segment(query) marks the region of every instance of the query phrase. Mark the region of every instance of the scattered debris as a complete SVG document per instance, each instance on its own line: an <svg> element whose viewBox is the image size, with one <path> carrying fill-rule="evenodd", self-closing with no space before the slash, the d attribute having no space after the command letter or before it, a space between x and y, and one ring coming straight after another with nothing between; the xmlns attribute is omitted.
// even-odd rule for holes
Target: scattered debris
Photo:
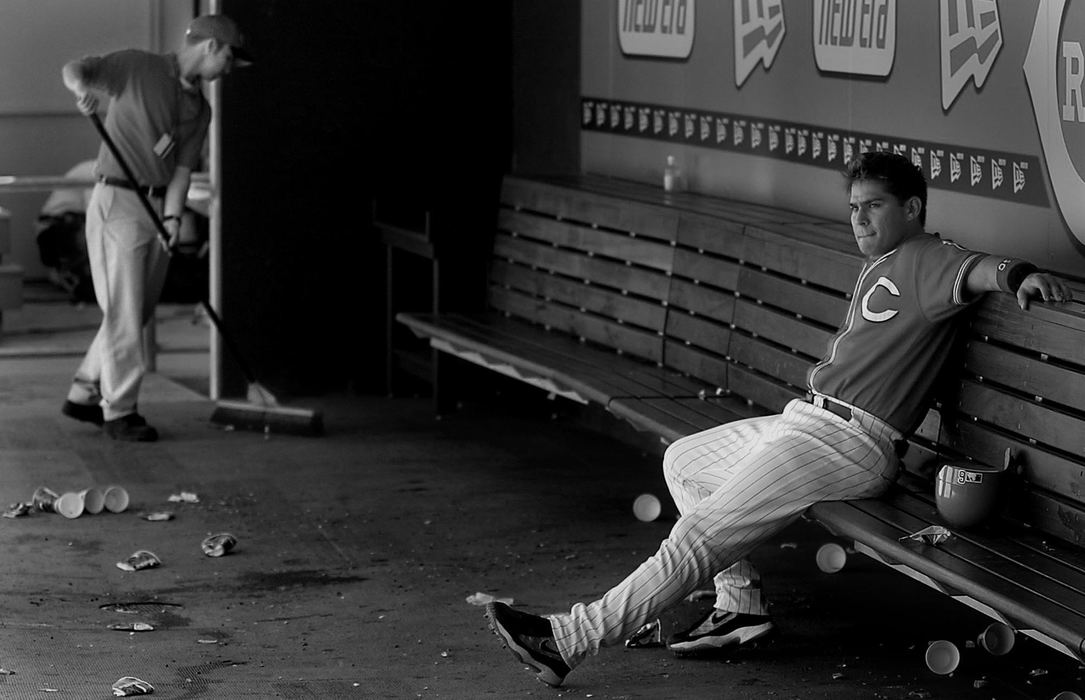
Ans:
<svg viewBox="0 0 1085 700"><path fill-rule="evenodd" d="M56 492L44 486L39 486L33 494L31 502L34 508L41 512L54 512L54 502L60 497Z"/></svg>
<svg viewBox="0 0 1085 700"><path fill-rule="evenodd" d="M204 554L210 557L220 557L232 550L236 546L237 542L236 537L229 533L213 534L204 539L201 545Z"/></svg>
<svg viewBox="0 0 1085 700"><path fill-rule="evenodd" d="M0 668L0 675L13 675L16 673L15 671L3 668Z"/></svg>
<svg viewBox="0 0 1085 700"><path fill-rule="evenodd" d="M152 685L138 678L129 676L118 679L112 686L113 695L118 697L142 695L154 693L154 689Z"/></svg>
<svg viewBox="0 0 1085 700"><path fill-rule="evenodd" d="M1028 673L1029 677L1032 678L1040 677L1044 676L1048 674L1048 670L1041 668L1035 668Z"/></svg>
<svg viewBox="0 0 1085 700"><path fill-rule="evenodd" d="M218 644L218 640L210 638L201 638L197 640L197 643L210 645L213 644Z"/></svg>
<svg viewBox="0 0 1085 700"><path fill-rule="evenodd" d="M198 495L191 492L183 491L179 493L170 495L168 498L168 502L193 503L198 503L199 499Z"/></svg>
<svg viewBox="0 0 1085 700"><path fill-rule="evenodd" d="M167 521L174 519L174 514L169 511L155 511L153 512L144 513L141 517L145 520L153 522Z"/></svg>
<svg viewBox="0 0 1085 700"><path fill-rule="evenodd" d="M779 549L797 549L799 545L795 542L784 542L779 545Z"/></svg>
<svg viewBox="0 0 1085 700"><path fill-rule="evenodd" d="M634 632L625 642L625 646L629 648L644 648L661 647L663 644L661 633L661 621L657 619L643 625Z"/></svg>
<svg viewBox="0 0 1085 700"><path fill-rule="evenodd" d="M23 517L29 515L34 507L32 503L28 502L12 503L8 509L3 513L3 517L10 518Z"/></svg>
<svg viewBox="0 0 1085 700"><path fill-rule="evenodd" d="M492 602L498 602L510 606L514 605L514 599L509 597L499 598L484 592L477 592L466 597L466 602L472 605L480 606L484 606Z"/></svg>
<svg viewBox="0 0 1085 700"><path fill-rule="evenodd" d="M161 562L155 554L146 550L138 550L123 561L116 563L116 566L122 570L130 572L160 566Z"/></svg>
<svg viewBox="0 0 1085 700"><path fill-rule="evenodd" d="M150 624L142 622L134 622L136 623L120 624L112 624L108 625L108 629L116 631L139 632L153 631L154 627Z"/></svg>
<svg viewBox="0 0 1085 700"><path fill-rule="evenodd" d="M832 680L841 680L846 678L846 673L838 671L832 673Z"/></svg>
<svg viewBox="0 0 1085 700"><path fill-rule="evenodd" d="M911 534L902 537L897 541L913 540L925 543L931 545L938 545L952 537L952 533L944 527L940 526L930 526Z"/></svg>

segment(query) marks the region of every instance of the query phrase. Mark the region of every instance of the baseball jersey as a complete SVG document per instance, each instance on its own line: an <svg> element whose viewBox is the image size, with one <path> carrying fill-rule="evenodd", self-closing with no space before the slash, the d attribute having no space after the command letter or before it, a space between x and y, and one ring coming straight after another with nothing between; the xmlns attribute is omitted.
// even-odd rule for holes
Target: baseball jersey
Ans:
<svg viewBox="0 0 1085 700"><path fill-rule="evenodd" d="M909 434L924 417L929 394L951 349L959 326L953 318L979 297L969 299L965 284L969 272L984 255L942 240L937 234L921 234L905 240L895 249L865 263L859 276L844 324L830 343L827 356L809 371L808 382L810 389L876 415L904 434Z"/></svg>
<svg viewBox="0 0 1085 700"><path fill-rule="evenodd" d="M193 170L198 168L211 114L209 105L199 89L185 90L182 85L176 56L172 54L156 54L134 49L127 49L100 56L83 58L84 81L87 87L103 91L112 98L104 125L141 185L158 186L167 185L179 164ZM127 177L104 143L99 152L96 171L99 175L121 178Z"/></svg>

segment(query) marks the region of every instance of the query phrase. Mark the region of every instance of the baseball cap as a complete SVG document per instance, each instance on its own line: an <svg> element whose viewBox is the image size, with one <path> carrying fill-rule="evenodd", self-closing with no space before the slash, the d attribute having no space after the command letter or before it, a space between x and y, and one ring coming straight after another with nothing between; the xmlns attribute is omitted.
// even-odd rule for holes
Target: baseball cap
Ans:
<svg viewBox="0 0 1085 700"><path fill-rule="evenodd" d="M236 23L227 16L220 14L199 15L191 21L186 32L186 37L195 40L213 39L230 46L235 60L235 64L241 66L250 64L254 61L244 46L244 38Z"/></svg>

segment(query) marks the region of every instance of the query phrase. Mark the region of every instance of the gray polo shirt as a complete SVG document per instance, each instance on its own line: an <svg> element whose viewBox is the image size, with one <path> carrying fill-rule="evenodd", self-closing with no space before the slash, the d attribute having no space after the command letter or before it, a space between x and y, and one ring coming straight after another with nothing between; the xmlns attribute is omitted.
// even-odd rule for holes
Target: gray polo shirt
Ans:
<svg viewBox="0 0 1085 700"><path fill-rule="evenodd" d="M156 54L134 49L127 49L104 55L85 57L82 62L85 86L107 93L110 99L105 127L142 186L162 186L169 183L176 166L198 169L211 115L210 107L199 89L186 90L181 83L175 54ZM124 179L125 173L104 143L98 154L96 174Z"/></svg>

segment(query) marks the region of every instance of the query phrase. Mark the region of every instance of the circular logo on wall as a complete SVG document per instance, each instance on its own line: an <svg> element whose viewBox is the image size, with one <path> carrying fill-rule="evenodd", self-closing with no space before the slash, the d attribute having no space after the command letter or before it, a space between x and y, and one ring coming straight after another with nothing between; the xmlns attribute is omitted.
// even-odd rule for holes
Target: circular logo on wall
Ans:
<svg viewBox="0 0 1085 700"><path fill-rule="evenodd" d="M1076 239L1085 244L1085 165L1085 49L1085 3L1078 0L1040 0L1033 32L1024 65L1024 69L1049 176L1061 214Z"/></svg>

